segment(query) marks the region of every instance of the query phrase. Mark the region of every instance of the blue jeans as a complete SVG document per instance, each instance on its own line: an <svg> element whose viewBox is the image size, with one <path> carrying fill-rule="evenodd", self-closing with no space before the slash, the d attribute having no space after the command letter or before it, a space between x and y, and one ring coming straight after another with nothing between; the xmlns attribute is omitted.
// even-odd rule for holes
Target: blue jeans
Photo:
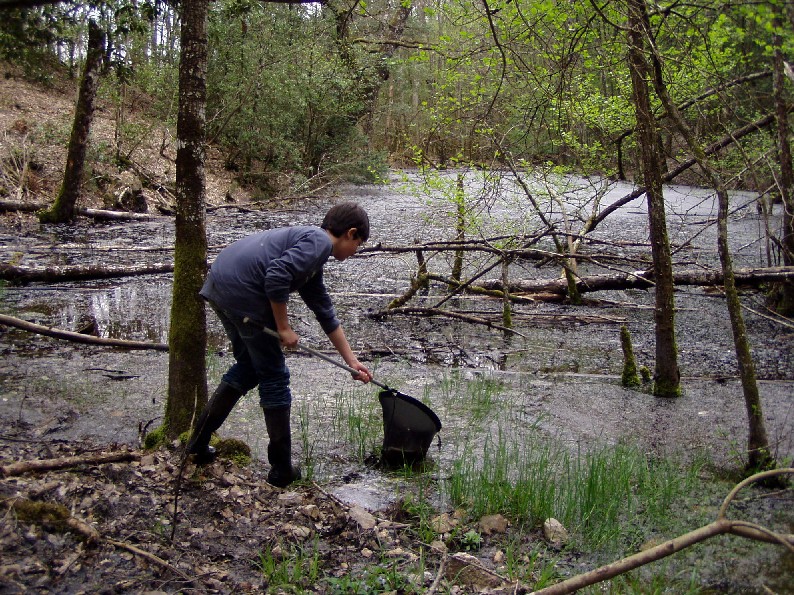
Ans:
<svg viewBox="0 0 794 595"><path fill-rule="evenodd" d="M292 400L290 385L290 375L280 343L277 339L263 332L263 324L245 320L240 316L221 309L214 303L207 301L218 316L231 343L233 355L236 361L223 376L222 380L243 394L258 386L261 406L266 410L290 405ZM271 315L265 324L271 328L276 327Z"/></svg>

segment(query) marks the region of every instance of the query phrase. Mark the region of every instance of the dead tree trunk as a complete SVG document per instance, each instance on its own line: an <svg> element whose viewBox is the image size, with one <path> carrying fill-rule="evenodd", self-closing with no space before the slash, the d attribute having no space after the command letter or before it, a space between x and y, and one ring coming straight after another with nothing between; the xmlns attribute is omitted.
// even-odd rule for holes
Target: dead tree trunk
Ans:
<svg viewBox="0 0 794 595"><path fill-rule="evenodd" d="M627 0L629 18L628 27L629 62L637 124L637 140L640 147L642 169L648 204L651 247L656 281L655 295L656 299L654 315L656 334L656 351L653 395L661 397L675 397L680 395L680 373L678 365L674 318L675 312L671 254L667 232L662 183L661 157L658 151L656 125L651 106L649 87L651 70L645 55L645 34L648 24L647 8L644 0Z"/></svg>
<svg viewBox="0 0 794 595"><path fill-rule="evenodd" d="M51 209L42 212L39 216L40 221L46 223L60 223L73 221L75 215L75 205L80 195L87 145L94 112L94 106L99 80L99 72L104 54L105 36L94 20L89 21L88 49L78 97L68 150L63 182L59 193Z"/></svg>
<svg viewBox="0 0 794 595"><path fill-rule="evenodd" d="M46 282L46 283L114 278L151 274L160 274L173 272L173 264L157 263L142 265L123 266L117 265L58 265L43 267L27 267L17 266L0 263L0 279L17 284L24 284L34 282Z"/></svg>

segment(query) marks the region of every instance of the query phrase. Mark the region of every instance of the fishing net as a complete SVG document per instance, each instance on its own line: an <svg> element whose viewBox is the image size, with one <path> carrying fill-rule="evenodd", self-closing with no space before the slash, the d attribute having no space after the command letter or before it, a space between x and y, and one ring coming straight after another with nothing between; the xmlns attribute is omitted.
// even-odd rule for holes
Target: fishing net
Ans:
<svg viewBox="0 0 794 595"><path fill-rule="evenodd" d="M384 430L384 438L381 456L382 462L390 466L410 465L423 461L435 435L442 427L440 420L428 406L414 398L390 389L380 392L379 399L383 410Z"/></svg>

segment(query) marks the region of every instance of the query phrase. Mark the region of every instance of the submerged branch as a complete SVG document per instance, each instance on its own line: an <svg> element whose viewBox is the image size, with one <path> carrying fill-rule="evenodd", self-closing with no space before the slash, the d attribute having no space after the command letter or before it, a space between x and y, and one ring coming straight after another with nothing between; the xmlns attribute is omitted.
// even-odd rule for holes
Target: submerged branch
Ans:
<svg viewBox="0 0 794 595"><path fill-rule="evenodd" d="M87 208L76 208L75 211L78 215L89 217L98 220L110 220L114 221L118 220L122 221L127 220L144 221L148 221L159 218L160 216L150 214ZM0 200L0 212L36 212L48 209L51 205L34 203L23 203L10 201Z"/></svg>
<svg viewBox="0 0 794 595"><path fill-rule="evenodd" d="M522 333L492 322L484 318L474 316L452 311L448 311L437 308L405 307L396 307L370 314L370 318L383 318L390 315L401 314L426 317L437 316L445 317L481 325L511 333L524 337Z"/></svg>

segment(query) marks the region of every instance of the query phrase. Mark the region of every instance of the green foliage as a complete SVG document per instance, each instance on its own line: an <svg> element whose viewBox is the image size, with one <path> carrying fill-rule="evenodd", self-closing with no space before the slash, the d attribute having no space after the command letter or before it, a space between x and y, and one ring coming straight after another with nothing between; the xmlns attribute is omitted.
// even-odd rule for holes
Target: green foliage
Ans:
<svg viewBox="0 0 794 595"><path fill-rule="evenodd" d="M362 181L371 181L371 172L381 173L384 161L378 153L367 150L367 139L356 124L363 111L362 89L366 82L348 68L327 32L331 23L325 11L313 11L301 6L288 7L284 5L228 3L218 3L212 10L209 32L212 50L208 67L208 113L218 115L209 119L210 136L219 140L230 149L229 166L249 175L244 181L266 189L267 172L277 171L296 172L299 180L308 180L321 173L331 173L340 177Z"/></svg>
<svg viewBox="0 0 794 595"><path fill-rule="evenodd" d="M625 53L624 15L619 5L606 4L597 11L589 3L562 3L552 0L499 3L489 19L465 3L423 7L410 13L402 39L396 45L384 44L405 3L361 3L349 14L334 5L286 5L245 0L223 0L211 4L208 29L210 48L207 76L207 118L209 139L223 148L227 165L261 195L311 190L323 176L368 183L382 179L388 162L406 164L420 153L421 165L499 167L506 158L533 164L550 163L579 173L612 175L617 171L616 140L621 138L622 166L630 171L636 161L630 79ZM12 61L30 77L46 81L63 64L75 75L82 57L87 18L96 18L108 37L107 72L103 93L122 111L127 88L146 93L146 113L173 133L175 129L179 60L178 15L168 3L105 0L84 5L57 4L6 12L0 39L0 58ZM684 5L673 11L652 11L651 24L663 62L665 82L675 103L688 103L683 113L704 145L769 111L771 84L769 77L738 86L723 85L736 77L768 68L776 34L781 37L783 55L794 53L794 38L776 20L776 4ZM757 145L721 154L719 166L738 173L774 145L770 138L756 134L741 143ZM655 97L651 97L671 159L688 158L688 150L671 131ZM117 157L128 157L149 130L132 130L119 118Z"/></svg>
<svg viewBox="0 0 794 595"><path fill-rule="evenodd" d="M407 595L422 592L415 587L401 571L398 567L398 562L382 560L379 566L373 565L340 577L326 577L320 582L327 587L327 593L335 595L368 595L372 593L403 593Z"/></svg>
<svg viewBox="0 0 794 595"><path fill-rule="evenodd" d="M0 30L0 59L12 62L21 68L27 78L44 83L51 81L57 62L50 50L53 44L65 38L69 29L76 24L72 11L59 6L49 6L34 10L28 9L3 10L3 26Z"/></svg>
<svg viewBox="0 0 794 595"><path fill-rule="evenodd" d="M143 443L143 448L147 450L154 450L159 448L167 442L166 426L162 425L145 435Z"/></svg>
<svg viewBox="0 0 794 595"><path fill-rule="evenodd" d="M401 508L408 516L413 518L416 531L420 540L425 543L429 543L438 538L433 527L432 519L436 513L434 508L425 496L425 492L420 483L420 489L418 494L406 493L401 502Z"/></svg>
<svg viewBox="0 0 794 595"><path fill-rule="evenodd" d="M254 562L257 569L262 575L263 580L269 589L291 589L287 592L301 592L291 590L297 587L307 588L313 586L317 581L320 575L320 559L316 542L312 548L306 548L296 545L288 548L285 543L278 547L286 551L276 552L274 547L267 545L265 549L259 553L258 560Z"/></svg>
<svg viewBox="0 0 794 595"><path fill-rule="evenodd" d="M465 550L479 550L482 543L482 537L478 532L473 530L469 530L461 536L460 540L462 545Z"/></svg>
<svg viewBox="0 0 794 595"><path fill-rule="evenodd" d="M534 436L506 436L500 433L496 438L487 438L481 457L467 450L455 461L447 488L453 503L466 509L474 517L496 513L538 524L550 517L556 518L592 547L617 546L621 539L638 539L649 529L662 527L673 520L667 517L669 509L695 485L700 464L680 466L673 461L650 459L638 449L626 445L602 446L572 455L566 445ZM638 524L635 512L643 510L642 523ZM631 538L634 531L639 537Z"/></svg>

